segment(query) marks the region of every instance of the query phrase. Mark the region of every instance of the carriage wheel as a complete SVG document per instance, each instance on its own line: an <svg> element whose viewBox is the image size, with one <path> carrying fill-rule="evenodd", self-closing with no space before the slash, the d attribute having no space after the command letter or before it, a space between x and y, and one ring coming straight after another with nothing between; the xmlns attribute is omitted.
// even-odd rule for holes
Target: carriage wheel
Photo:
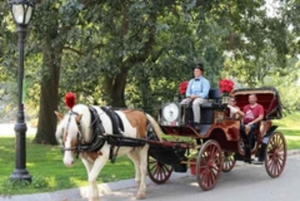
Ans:
<svg viewBox="0 0 300 201"><path fill-rule="evenodd" d="M197 179L200 187L204 190L211 190L215 186L218 181L220 177L221 169L222 171L223 155L221 149L217 141L212 140L208 140L201 148L197 159L196 172Z"/></svg>
<svg viewBox="0 0 300 201"><path fill-rule="evenodd" d="M225 172L230 172L234 167L236 163L236 160L234 158L234 153L232 153L224 152L223 155L223 160L222 171Z"/></svg>
<svg viewBox="0 0 300 201"><path fill-rule="evenodd" d="M286 161L287 155L287 148L285 139L282 133L280 132L274 132L276 133L272 134L267 145L265 153L265 167L267 172L270 177L275 178L280 176L284 169Z"/></svg>
<svg viewBox="0 0 300 201"><path fill-rule="evenodd" d="M170 177L173 171L173 167L169 165L163 163L154 158L149 155L148 156L148 165L147 170L148 168L148 174L150 178L154 183L158 184L162 184L166 182Z"/></svg>

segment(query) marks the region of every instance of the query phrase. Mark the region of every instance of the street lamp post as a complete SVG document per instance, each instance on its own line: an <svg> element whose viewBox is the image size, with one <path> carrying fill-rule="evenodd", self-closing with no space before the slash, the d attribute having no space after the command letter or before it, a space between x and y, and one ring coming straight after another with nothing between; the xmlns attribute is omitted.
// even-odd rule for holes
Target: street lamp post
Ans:
<svg viewBox="0 0 300 201"><path fill-rule="evenodd" d="M11 10L14 20L17 25L17 31L19 36L18 43L19 52L18 71L18 106L17 121L14 128L16 133L15 150L15 169L10 176L10 180L25 180L31 182L31 176L26 169L26 135L27 127L25 121L24 113L24 109L22 99L23 80L24 74L24 44L26 36L27 30L27 26L29 23L34 10L34 5L31 1L27 0L11 0L10 3Z"/></svg>

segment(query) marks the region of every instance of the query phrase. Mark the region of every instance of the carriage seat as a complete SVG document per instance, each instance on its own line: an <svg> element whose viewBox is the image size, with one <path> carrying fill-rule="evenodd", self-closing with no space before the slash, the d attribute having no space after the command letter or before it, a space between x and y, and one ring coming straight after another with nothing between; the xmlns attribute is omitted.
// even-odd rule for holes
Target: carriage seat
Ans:
<svg viewBox="0 0 300 201"><path fill-rule="evenodd" d="M200 124L213 124L214 120L214 110L220 108L221 95L218 87L213 89L210 89L209 93L208 102L204 103L200 105L201 111L201 115Z"/></svg>
<svg viewBox="0 0 300 201"><path fill-rule="evenodd" d="M215 89L210 89L208 96L208 102L201 104L200 108L218 108L221 98L221 94L220 93L219 88L213 88Z"/></svg>

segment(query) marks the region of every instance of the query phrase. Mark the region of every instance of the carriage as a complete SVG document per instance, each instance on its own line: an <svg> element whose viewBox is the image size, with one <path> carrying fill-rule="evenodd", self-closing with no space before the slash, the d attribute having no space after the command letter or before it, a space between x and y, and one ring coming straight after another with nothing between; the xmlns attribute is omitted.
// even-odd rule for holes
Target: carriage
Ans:
<svg viewBox="0 0 300 201"><path fill-rule="evenodd" d="M196 176L199 186L204 190L210 190L215 186L219 179L222 172L228 172L232 170L238 160L250 162L246 160L245 155L243 139L239 133L240 121L229 117L227 105L222 103L222 99L219 89L211 89L209 92L209 100L201 105L201 115L200 130L196 130L191 123L193 120L191 107L185 106L181 106L178 101L163 103L160 109L158 120L161 128L167 137L162 143L156 144L151 144L148 154L148 174L152 181L158 184L161 184L167 181L173 172L187 172L189 166L192 174ZM280 176L284 169L287 156L287 145L283 134L277 130L277 126L272 124L272 120L282 118L282 108L278 91L274 88L268 87L263 88L258 88L236 89L230 94L237 100L238 106L242 109L248 102L248 96L255 93L258 99L258 103L262 105L265 111L264 119L260 123L259 129L255 131L254 142L251 146L251 155L255 155L264 160L265 168L269 176L273 178Z"/></svg>
<svg viewBox="0 0 300 201"><path fill-rule="evenodd" d="M244 150L244 141L239 132L241 121L229 117L226 101L227 97L221 97L219 89L210 89L208 102L201 104L201 113L200 130L196 130L191 123L193 119L191 106L181 106L178 101L163 103L160 109L158 122L150 115L142 111L134 109L114 110L113 108L75 104L75 95L71 93L66 94L65 101L70 110L67 114L55 113L60 120L56 133L56 137L61 140L64 153L63 162L70 168L74 163L74 155L79 155L87 170L90 186L89 200L99 200L96 181L98 175L108 160L115 162L116 157L126 154L133 161L135 168L135 179L139 187L136 198L141 199L146 198L146 185L145 180L147 172L151 180L158 184L165 183L170 177L173 172L187 172L188 165L196 177L200 187L205 191L214 188L219 179L222 172L228 172L233 169L237 160L243 160L251 163ZM272 120L282 118L282 108L279 94L276 89L270 88L236 89L230 94L235 97L240 108L248 104L248 96L255 93L259 103L263 106L265 115L254 135L254 143L250 145L251 155L256 155L264 160L266 170L269 176L273 178L279 177L284 169L287 156L287 145L283 134L277 130L277 126L272 124ZM166 137L161 137L162 132Z"/></svg>

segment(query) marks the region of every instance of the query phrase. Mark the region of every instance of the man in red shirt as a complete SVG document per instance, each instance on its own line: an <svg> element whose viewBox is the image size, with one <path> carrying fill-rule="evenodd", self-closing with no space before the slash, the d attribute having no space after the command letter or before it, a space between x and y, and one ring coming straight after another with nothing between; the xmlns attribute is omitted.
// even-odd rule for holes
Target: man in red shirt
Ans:
<svg viewBox="0 0 300 201"><path fill-rule="evenodd" d="M243 112L245 115L243 119L243 123L241 125L240 131L242 136L245 138L245 153L246 161L249 162L251 161L251 153L252 145L254 137L254 131L259 128L258 127L258 123L264 118L264 110L263 106L257 103L257 98L255 94L251 94L250 96L249 94L249 105L244 106Z"/></svg>

